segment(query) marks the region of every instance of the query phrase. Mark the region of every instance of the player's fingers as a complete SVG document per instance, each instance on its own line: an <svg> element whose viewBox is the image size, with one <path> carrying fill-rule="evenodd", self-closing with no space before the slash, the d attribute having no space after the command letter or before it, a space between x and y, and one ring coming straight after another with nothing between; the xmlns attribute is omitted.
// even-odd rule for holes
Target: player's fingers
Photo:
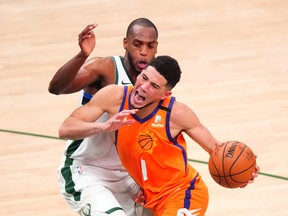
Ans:
<svg viewBox="0 0 288 216"><path fill-rule="evenodd" d="M80 39L84 39L88 38L95 37L94 33L91 31L87 33L88 34L82 35L78 38Z"/></svg>
<svg viewBox="0 0 288 216"><path fill-rule="evenodd" d="M94 29L97 25L98 24L91 24L87 25L87 27L81 32L86 33Z"/></svg>
<svg viewBox="0 0 288 216"><path fill-rule="evenodd" d="M122 110L121 113L125 113L134 114L139 110L137 109L132 109L130 110Z"/></svg>
<svg viewBox="0 0 288 216"><path fill-rule="evenodd" d="M78 35L79 39L82 38L86 38L86 37L88 34L90 38L93 33L93 37L94 35L94 34L92 30L98 25L96 24L91 24L89 25Z"/></svg>
<svg viewBox="0 0 288 216"><path fill-rule="evenodd" d="M260 172L260 168L257 164L256 166L256 170L258 174Z"/></svg>
<svg viewBox="0 0 288 216"><path fill-rule="evenodd" d="M255 167L255 172L252 173L252 177L253 179L257 177L258 177L259 172L260 170L260 168L257 164Z"/></svg>
<svg viewBox="0 0 288 216"><path fill-rule="evenodd" d="M119 114L118 112L118 117L123 118L128 116L132 114L134 114L138 111L135 109L131 109L133 110L122 110Z"/></svg>
<svg viewBox="0 0 288 216"><path fill-rule="evenodd" d="M258 177L258 173L254 173L252 174L253 178L253 179L257 177Z"/></svg>
<svg viewBox="0 0 288 216"><path fill-rule="evenodd" d="M136 122L135 121L134 119L126 119L123 121L121 122L124 123L126 125L130 125Z"/></svg>
<svg viewBox="0 0 288 216"><path fill-rule="evenodd" d="M94 37L95 36L93 31L89 31L88 34L89 35Z"/></svg>

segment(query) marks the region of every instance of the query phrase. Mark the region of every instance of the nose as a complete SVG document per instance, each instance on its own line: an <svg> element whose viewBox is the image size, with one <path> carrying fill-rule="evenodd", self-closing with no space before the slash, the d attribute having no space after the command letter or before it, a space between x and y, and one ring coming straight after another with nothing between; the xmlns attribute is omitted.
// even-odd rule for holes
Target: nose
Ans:
<svg viewBox="0 0 288 216"><path fill-rule="evenodd" d="M147 46L142 46L140 50L140 54L144 56L147 56L148 50Z"/></svg>
<svg viewBox="0 0 288 216"><path fill-rule="evenodd" d="M150 84L148 83L150 82L146 81L142 83L141 88L143 92L147 92L148 89Z"/></svg>

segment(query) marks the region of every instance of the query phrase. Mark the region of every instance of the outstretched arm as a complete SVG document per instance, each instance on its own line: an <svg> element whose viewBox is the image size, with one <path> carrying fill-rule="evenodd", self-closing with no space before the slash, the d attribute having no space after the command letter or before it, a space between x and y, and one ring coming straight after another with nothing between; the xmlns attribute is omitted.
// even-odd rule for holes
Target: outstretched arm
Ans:
<svg viewBox="0 0 288 216"><path fill-rule="evenodd" d="M99 133L114 131L118 129L123 126L133 124L134 120L126 118L131 114L135 114L137 110L123 110L122 112L118 113L119 108L122 100L123 90L123 86L112 85L103 88L93 96L93 98L86 104L80 107L73 112L62 124L59 130L59 137L65 139L74 139L72 140L81 139ZM112 117L105 122L96 122L99 117L106 112Z"/></svg>
<svg viewBox="0 0 288 216"><path fill-rule="evenodd" d="M75 78L80 69L87 59L93 50L95 46L96 42L95 40L95 36L92 30L98 25L92 24L92 25L88 25L78 36L78 43L80 47L81 51L75 56L61 67L56 73L50 82L49 87L48 89L50 93L54 94L58 94L67 93L66 90L67 88L72 82Z"/></svg>
<svg viewBox="0 0 288 216"><path fill-rule="evenodd" d="M77 117L80 113L84 113L88 111L89 112L88 106L92 106L87 104L80 108L65 120L60 128L59 133L59 137L63 139L67 139L76 140L85 138L93 135L99 133L114 131L124 126L133 124L135 121L132 119L126 119L131 114L135 114L137 110L124 110L119 113L117 113L105 122L93 122L81 119ZM95 114L92 119L96 119L94 117L99 116L95 113L90 113L91 115Z"/></svg>

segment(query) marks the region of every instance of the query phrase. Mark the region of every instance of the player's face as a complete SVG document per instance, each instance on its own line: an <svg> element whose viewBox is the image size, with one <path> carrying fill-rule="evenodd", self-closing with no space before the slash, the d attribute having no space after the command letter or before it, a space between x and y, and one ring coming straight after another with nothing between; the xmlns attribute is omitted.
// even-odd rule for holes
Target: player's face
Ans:
<svg viewBox="0 0 288 216"><path fill-rule="evenodd" d="M158 104L160 100L161 100L170 95L171 95L171 91L166 88L167 81L154 67L150 66L149 66L141 72L137 77L136 83L132 93L130 103L133 108L141 109L149 106L152 104Z"/></svg>
<svg viewBox="0 0 288 216"><path fill-rule="evenodd" d="M125 48L128 61L128 65L129 69L136 73L140 73L143 69L147 67L148 63L154 58L156 53L157 53L157 45L158 47L157 35L155 31L155 29L141 26L137 25L136 24L133 28L133 34L130 34L128 38L124 38L124 48Z"/></svg>

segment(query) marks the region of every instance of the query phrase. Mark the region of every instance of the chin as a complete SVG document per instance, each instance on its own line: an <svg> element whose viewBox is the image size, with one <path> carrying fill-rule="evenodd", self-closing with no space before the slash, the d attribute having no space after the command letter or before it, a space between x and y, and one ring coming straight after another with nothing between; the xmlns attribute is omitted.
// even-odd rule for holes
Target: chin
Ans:
<svg viewBox="0 0 288 216"><path fill-rule="evenodd" d="M140 105L135 104L137 105L133 104L129 105L131 106L131 108L135 109L139 109L143 108L143 104L142 106Z"/></svg>

